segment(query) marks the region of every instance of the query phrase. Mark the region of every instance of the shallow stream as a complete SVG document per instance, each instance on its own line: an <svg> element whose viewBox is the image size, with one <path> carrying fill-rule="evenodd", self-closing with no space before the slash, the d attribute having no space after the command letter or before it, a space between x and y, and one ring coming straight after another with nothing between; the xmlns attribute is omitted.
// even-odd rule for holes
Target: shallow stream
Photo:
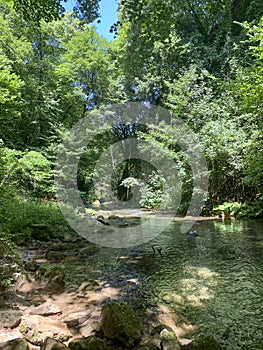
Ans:
<svg viewBox="0 0 263 350"><path fill-rule="evenodd" d="M246 349L259 341L263 340L263 221L218 221L208 220L196 222L194 229L200 234L195 238L188 238L180 232L180 222L172 223L167 230L149 243L129 249L118 249L104 248L87 262L88 266L95 268L95 276L108 287L115 288L118 292L116 296L128 302L138 309L146 309L157 310L158 305L166 305L171 311L178 312L192 324L197 326L197 332L211 334L222 344L226 345L228 350ZM152 246L162 249L162 256L157 252L153 253ZM85 264L82 260L80 270L84 271ZM77 272L74 277L79 278Z"/></svg>

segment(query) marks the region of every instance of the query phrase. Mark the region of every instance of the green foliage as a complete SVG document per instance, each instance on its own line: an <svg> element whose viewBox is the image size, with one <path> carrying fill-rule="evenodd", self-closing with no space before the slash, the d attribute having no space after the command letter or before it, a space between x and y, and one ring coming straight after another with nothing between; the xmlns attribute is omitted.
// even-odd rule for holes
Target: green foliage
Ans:
<svg viewBox="0 0 263 350"><path fill-rule="evenodd" d="M9 185L9 191L20 192L20 194L29 194L32 196L40 198L48 197L52 197L54 192L53 181L53 172L51 169L52 164L46 157L39 152L33 151L27 151L23 152L5 147L0 147L0 158L1 162L0 171L0 190L5 190Z"/></svg>
<svg viewBox="0 0 263 350"><path fill-rule="evenodd" d="M45 20L47 22L60 18L60 16L64 11L63 2L67 2L69 0L36 0L32 1L28 0L14 0L14 8L20 13L21 13L25 20L34 22L38 24L41 20ZM99 8L99 0L79 0L75 2L74 11L75 14L89 23L91 22L99 16L98 10Z"/></svg>
<svg viewBox="0 0 263 350"><path fill-rule="evenodd" d="M263 197L262 195L259 199L253 202L248 203L232 202L226 202L220 205L213 208L214 213L217 214L222 215L222 213L227 217L251 217L253 218L261 216L263 212Z"/></svg>
<svg viewBox="0 0 263 350"><path fill-rule="evenodd" d="M31 231L30 226L36 224L41 225L41 224L50 226L53 230L54 236L61 234L61 227L64 227L65 231L67 231L67 226L65 220L60 211L59 207L54 202L46 202L27 200L20 197L16 197L6 194L1 196L0 203L0 215L1 219L0 224L0 231L7 233L9 238L16 244L23 244L31 239Z"/></svg>
<svg viewBox="0 0 263 350"><path fill-rule="evenodd" d="M75 2L74 13L63 13L63 2L58 0L14 1L0 0L0 137L4 142L0 149L0 191L8 195L20 194L41 198L54 196L53 171L57 145L71 127L84 116L88 117L92 128L97 122L95 115L87 112L115 102L144 101L165 107L197 133L203 146L210 172L210 194L207 206L214 207L218 204L226 202L250 203L241 209L250 215L248 210L254 202L258 203L262 195L262 105L263 97L262 80L263 70L262 62L263 23L261 0L237 1L210 0L203 2L196 1L120 0L119 20L115 29L118 33L117 39L111 44L99 36L93 26L88 25L98 16L99 0L80 0ZM162 148L165 154L175 162L182 185L181 211L186 212L193 190L193 175L189 162L175 140L170 140L168 129L158 130L140 130L136 124L125 128L120 122L111 133L98 135L88 145L81 158L78 171L78 186L90 202L95 199L93 175L105 177L108 172L106 165L101 174L96 174L95 163L101 155L112 143L144 134L143 138ZM120 200L130 199L132 190L142 189L142 205L149 207L164 207L171 197L172 191L179 191L179 187L164 191L164 178L147 165L137 159L128 159L118 166L112 159L113 176L111 185ZM104 186L110 186L102 177L101 193Z"/></svg>
<svg viewBox="0 0 263 350"><path fill-rule="evenodd" d="M14 275L14 273L18 271L19 269L19 260L18 256L15 252L15 246L12 242L8 234L0 231L0 291L7 288L11 287L13 281Z"/></svg>
<svg viewBox="0 0 263 350"><path fill-rule="evenodd" d="M167 200L169 197L168 193L165 193L164 189L166 180L165 179L159 171L154 171L149 175L147 183L143 186L143 184L140 189L141 194L141 198L140 202L141 206L146 208L153 209L166 208L167 202Z"/></svg>
<svg viewBox="0 0 263 350"><path fill-rule="evenodd" d="M51 162L46 158L39 152L31 151L26 153L23 157L19 159L18 163L17 172L20 180L20 184L25 190L30 192L32 196L41 198L48 197L52 197L54 192L53 183L53 172L51 169Z"/></svg>

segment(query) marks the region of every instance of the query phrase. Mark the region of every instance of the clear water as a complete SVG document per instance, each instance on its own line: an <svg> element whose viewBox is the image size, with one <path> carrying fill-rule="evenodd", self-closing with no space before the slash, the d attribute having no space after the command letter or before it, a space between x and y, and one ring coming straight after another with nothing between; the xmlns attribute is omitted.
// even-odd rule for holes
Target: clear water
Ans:
<svg viewBox="0 0 263 350"><path fill-rule="evenodd" d="M148 308L157 309L157 305L162 303L169 307L172 311L179 312L193 324L197 326L200 332L211 334L220 342L232 350L252 348L254 343L263 340L263 221L229 221L223 222L209 220L197 222L194 228L201 236L191 239L180 233L180 223L172 223L168 229L151 242L132 249L115 249L105 248L88 263L96 265L98 278L106 284L121 290L119 297L131 303L137 308ZM158 254L153 255L151 245L162 248L162 257Z"/></svg>

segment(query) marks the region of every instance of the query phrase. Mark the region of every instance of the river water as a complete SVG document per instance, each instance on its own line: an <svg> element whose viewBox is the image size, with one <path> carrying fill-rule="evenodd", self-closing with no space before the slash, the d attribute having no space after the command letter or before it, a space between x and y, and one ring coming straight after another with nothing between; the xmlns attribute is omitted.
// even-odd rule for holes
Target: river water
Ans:
<svg viewBox="0 0 263 350"><path fill-rule="evenodd" d="M193 238L188 238L180 232L180 222L173 222L167 229L151 242L129 249L118 249L104 248L88 262L97 268L95 272L97 278L105 282L105 285L117 288L120 292L119 298L127 301L137 308L157 310L157 306L162 304L168 306L173 312L178 312L192 324L197 326L197 332L204 334L211 334L222 344L230 350L253 348L253 344L262 341L263 335L263 221L223 221L205 220L196 223L194 229L199 233L199 237ZM154 255L151 246L162 249L162 257L157 251Z"/></svg>

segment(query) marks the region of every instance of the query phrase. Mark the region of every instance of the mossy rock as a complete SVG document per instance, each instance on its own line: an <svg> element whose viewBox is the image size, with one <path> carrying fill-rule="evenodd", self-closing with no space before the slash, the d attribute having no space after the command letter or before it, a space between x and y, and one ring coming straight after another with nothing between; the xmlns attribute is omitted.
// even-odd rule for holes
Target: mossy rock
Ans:
<svg viewBox="0 0 263 350"><path fill-rule="evenodd" d="M128 347L131 347L137 342L141 339L142 327L141 323L138 316L132 308L126 303L110 303L102 306L101 317L101 328L105 336L110 339L115 340Z"/></svg>
<svg viewBox="0 0 263 350"><path fill-rule="evenodd" d="M17 338L19 339L14 339L6 342L4 343L0 343L0 349L3 350L29 350L29 348L28 344L25 339Z"/></svg>
<svg viewBox="0 0 263 350"><path fill-rule="evenodd" d="M88 336L90 337L82 338L77 338L70 342L69 347L72 350L107 350L106 344L105 341L95 336Z"/></svg>
<svg viewBox="0 0 263 350"><path fill-rule="evenodd" d="M197 338L192 342L182 347L183 350L224 350L224 349L212 336L208 335L209 336L200 336Z"/></svg>

